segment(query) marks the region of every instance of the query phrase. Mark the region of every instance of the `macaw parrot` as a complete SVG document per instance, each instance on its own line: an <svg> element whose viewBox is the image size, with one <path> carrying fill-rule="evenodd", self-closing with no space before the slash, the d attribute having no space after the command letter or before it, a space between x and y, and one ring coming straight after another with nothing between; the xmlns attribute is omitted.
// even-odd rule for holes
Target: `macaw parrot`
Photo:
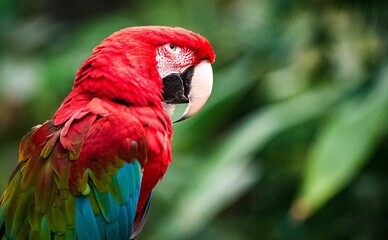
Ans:
<svg viewBox="0 0 388 240"><path fill-rule="evenodd" d="M174 109L174 104L189 103L179 121L189 118L200 110L207 100L211 92L213 77L211 64L215 61L215 55L208 40L200 35L184 29L158 26L126 28L116 32L101 42L93 51L92 55L86 59L76 74L72 89L52 118L41 125L36 126L21 139L18 163L0 200L0 239L134 239L142 229L148 214L153 189L165 173L172 159L171 142L173 133L171 115Z"/></svg>

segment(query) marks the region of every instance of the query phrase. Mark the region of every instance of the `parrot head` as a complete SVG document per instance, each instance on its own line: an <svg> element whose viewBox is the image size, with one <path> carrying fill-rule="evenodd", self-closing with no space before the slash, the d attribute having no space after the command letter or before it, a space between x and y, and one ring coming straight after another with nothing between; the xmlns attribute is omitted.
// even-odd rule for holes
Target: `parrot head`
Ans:
<svg viewBox="0 0 388 240"><path fill-rule="evenodd" d="M134 27L126 28L114 33L103 41L100 45L95 48L91 57L86 60L76 75L74 89L79 89L83 92L89 92L94 95L112 99L128 105L159 105L164 107L165 111L171 115L174 109L173 104L188 103L187 107L184 113L176 122L189 118L199 111L206 102L212 90L213 77L211 64L215 61L215 55L208 40L200 35L182 28L174 27L148 26L146 27ZM96 81L101 82L96 85Z"/></svg>

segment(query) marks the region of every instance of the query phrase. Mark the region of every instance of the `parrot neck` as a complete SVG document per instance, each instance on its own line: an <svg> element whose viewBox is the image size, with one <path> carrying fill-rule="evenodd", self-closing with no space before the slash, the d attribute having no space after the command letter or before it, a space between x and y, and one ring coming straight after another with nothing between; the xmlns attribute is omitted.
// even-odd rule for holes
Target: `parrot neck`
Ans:
<svg viewBox="0 0 388 240"><path fill-rule="evenodd" d="M103 99L107 99L118 102L128 106L150 106L162 108L162 91L163 87L162 80L156 69L156 64L142 59L129 59L102 52L96 52L86 60L76 75L73 88L73 91L83 94L88 94Z"/></svg>

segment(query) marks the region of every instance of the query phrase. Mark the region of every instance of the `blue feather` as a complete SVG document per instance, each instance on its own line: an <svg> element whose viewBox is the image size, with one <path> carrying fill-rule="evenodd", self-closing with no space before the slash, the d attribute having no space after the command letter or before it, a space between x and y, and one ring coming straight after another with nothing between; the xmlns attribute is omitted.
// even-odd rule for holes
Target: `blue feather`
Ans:
<svg viewBox="0 0 388 240"><path fill-rule="evenodd" d="M117 220L111 223L108 223L106 226L106 238L104 239L115 240L120 239L119 236L119 226L118 219L115 219Z"/></svg>
<svg viewBox="0 0 388 240"><path fill-rule="evenodd" d="M128 219L131 219L130 223L129 221L129 226L130 230L131 230L129 234L131 234L133 229L133 225L135 217L136 211L136 205L133 204L133 201L130 200L127 204L126 206L127 216L128 214ZM134 211L132 210L135 209Z"/></svg>
<svg viewBox="0 0 388 240"><path fill-rule="evenodd" d="M130 196L134 196L135 194L136 188L140 188L135 183L137 182L136 178L138 177L135 173L135 163L131 164L126 164L120 169L118 173L115 177L119 186L123 203L127 203L129 200Z"/></svg>
<svg viewBox="0 0 388 240"><path fill-rule="evenodd" d="M129 229L132 229L132 226L129 222L132 224L133 220L130 220L128 217L127 209L127 205L123 205L120 207L119 220L118 218L119 225L120 239L129 239L130 235L130 233Z"/></svg>
<svg viewBox="0 0 388 240"><path fill-rule="evenodd" d="M80 239L101 239L98 228L94 213L93 212L91 204L88 197L86 196L79 196L81 197L77 197L76 204L76 232L79 240Z"/></svg>
<svg viewBox="0 0 388 240"><path fill-rule="evenodd" d="M141 173L141 168L139 163L136 161L132 163L125 163L124 166L120 168L117 175L113 177L112 182L118 186L120 199L116 200L110 192L102 193L97 190L92 181L89 181L89 185L91 190L90 194L94 194L99 210L99 212L94 212L88 196L83 196L77 197L76 203L77 207L76 215L77 221L76 231L78 239L129 239L133 229L133 224L136 212L137 203L140 191ZM115 195L117 199L117 191Z"/></svg>
<svg viewBox="0 0 388 240"><path fill-rule="evenodd" d="M105 219L100 215L98 216L96 216L96 221L100 235L101 236L105 238L106 234L106 227L107 223Z"/></svg>
<svg viewBox="0 0 388 240"><path fill-rule="evenodd" d="M97 190L92 184L89 184L93 187L91 187L92 191L94 194L98 204L103 216L108 223L114 222L118 217L119 209L119 205L110 193L102 193Z"/></svg>

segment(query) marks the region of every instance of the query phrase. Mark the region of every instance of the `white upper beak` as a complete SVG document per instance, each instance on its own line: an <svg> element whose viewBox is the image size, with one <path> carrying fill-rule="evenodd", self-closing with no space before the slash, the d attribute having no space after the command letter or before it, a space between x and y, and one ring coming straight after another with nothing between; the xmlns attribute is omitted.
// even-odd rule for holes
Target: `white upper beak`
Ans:
<svg viewBox="0 0 388 240"><path fill-rule="evenodd" d="M210 95L212 90L213 80L213 74L211 65L208 61L204 60L194 67L194 70L191 82L191 87L190 91L188 95L189 101L188 105L183 114L176 122L184 120L192 116L198 112L203 106L206 102Z"/></svg>

